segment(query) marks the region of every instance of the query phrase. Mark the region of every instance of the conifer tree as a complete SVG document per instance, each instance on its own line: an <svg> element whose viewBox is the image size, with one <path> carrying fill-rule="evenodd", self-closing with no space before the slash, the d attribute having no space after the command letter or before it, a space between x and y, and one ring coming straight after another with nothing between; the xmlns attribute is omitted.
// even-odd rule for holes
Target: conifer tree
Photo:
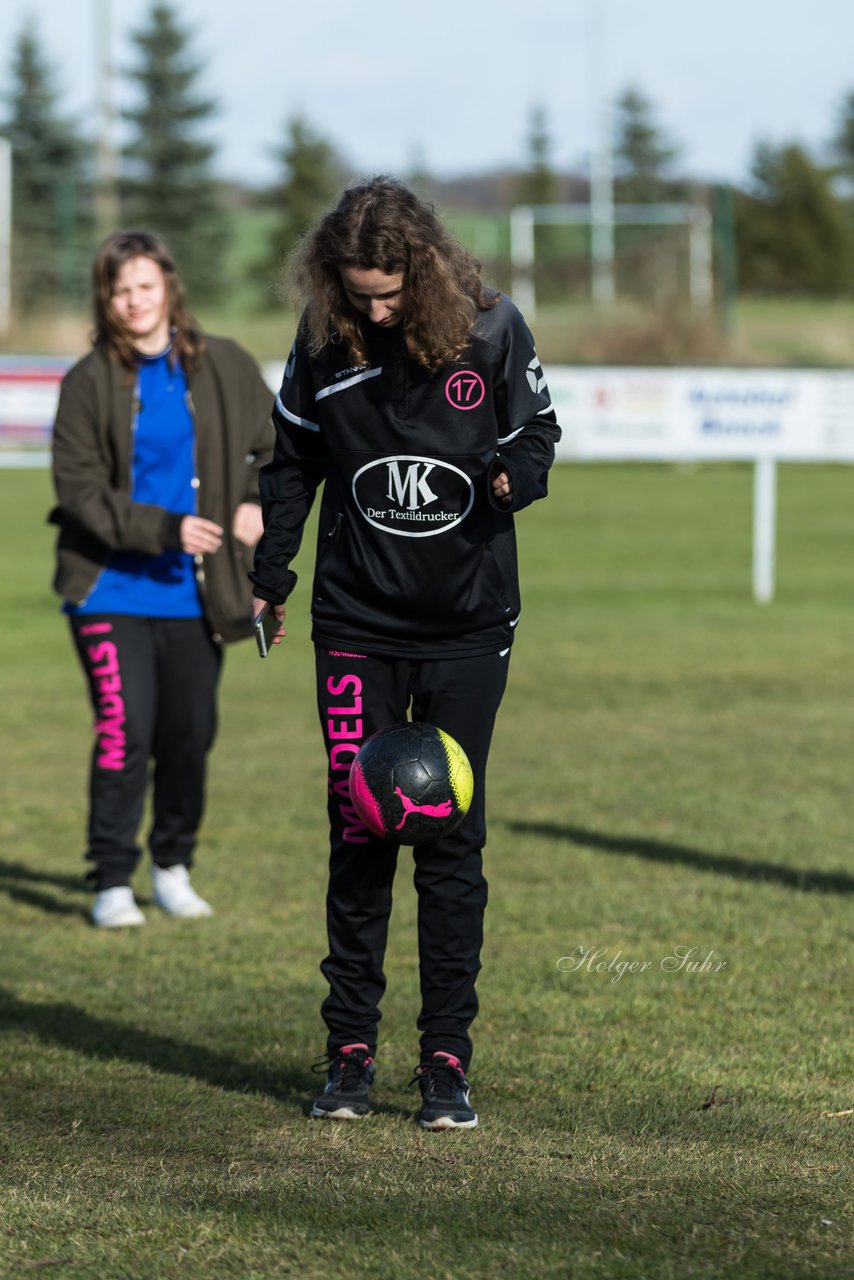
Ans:
<svg viewBox="0 0 854 1280"><path fill-rule="evenodd" d="M517 203L538 206L552 204L559 200L559 182L551 163L552 141L545 109L536 105L530 112L527 140L527 163L515 182L514 196ZM544 300L554 300L561 295L562 285L555 274L555 262L560 257L561 229L550 225L539 225L536 230L536 260L533 273L537 295Z"/></svg>
<svg viewBox="0 0 854 1280"><path fill-rule="evenodd" d="M649 203L676 198L680 191L668 175L680 151L655 121L653 105L639 89L629 86L617 100L616 134L614 158L616 196L622 203Z"/></svg>
<svg viewBox="0 0 854 1280"><path fill-rule="evenodd" d="M262 204L271 210L273 218L267 253L254 272L259 281L267 285L272 297L272 287L280 277L285 259L302 235L333 202L347 178L346 167L333 144L318 134L306 119L297 115L286 122L284 140L274 154L280 170L280 181L264 193Z"/></svg>
<svg viewBox="0 0 854 1280"><path fill-rule="evenodd" d="M791 144L777 147L762 143L756 150L752 167L753 183L750 193L738 193L735 203L735 225L741 287L746 290L773 293L812 294L829 296L842 293L851 280L852 248L851 226L843 204L833 193L831 172L815 164L800 146Z"/></svg>
<svg viewBox="0 0 854 1280"><path fill-rule="evenodd" d="M202 67L191 58L188 34L179 26L172 8L165 4L154 4L146 26L132 34L138 51L138 62L128 73L139 89L139 105L122 113L131 125L132 137L124 150L125 176L122 185L124 223L158 233L166 239L193 300L215 297L221 286L223 257L229 230L219 186L212 173L215 145L198 137L198 130L215 112L215 102L197 95L196 86Z"/></svg>
<svg viewBox="0 0 854 1280"><path fill-rule="evenodd" d="M517 184L516 197L518 203L537 205L552 203L558 200L558 181L551 165L552 144L545 110L541 107L535 107L530 111L528 141L528 162Z"/></svg>
<svg viewBox="0 0 854 1280"><path fill-rule="evenodd" d="M11 142L12 156L13 307L22 312L41 307L71 307L80 303L87 289L89 246L83 240L91 218L91 191L86 172L87 150L70 122L59 114L52 73L41 50L34 27L25 25L14 44L6 114L0 132Z"/></svg>
<svg viewBox="0 0 854 1280"><path fill-rule="evenodd" d="M840 169L850 178L854 178L854 91L850 91L843 100L839 113L837 129L833 144L834 153L838 156Z"/></svg>
<svg viewBox="0 0 854 1280"><path fill-rule="evenodd" d="M412 152L409 165L405 177L406 185L422 199L431 202L434 188L434 181L429 169L424 151L420 146L416 146Z"/></svg>

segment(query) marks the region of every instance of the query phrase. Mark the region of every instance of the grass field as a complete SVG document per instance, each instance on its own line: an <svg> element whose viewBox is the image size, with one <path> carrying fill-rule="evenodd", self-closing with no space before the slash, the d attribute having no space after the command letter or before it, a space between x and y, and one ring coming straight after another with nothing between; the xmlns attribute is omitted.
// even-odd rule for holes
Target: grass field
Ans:
<svg viewBox="0 0 854 1280"><path fill-rule="evenodd" d="M412 878L402 855L390 945L375 1115L359 1126L309 1122L305 1111L321 1080L308 1069L321 1047L325 788L306 620L307 564L292 605L286 647L263 665L246 644L229 652L196 885L218 908L211 921L169 921L150 908L147 867L136 884L150 922L142 930L106 936L88 927L81 878L88 715L67 632L48 589L52 559L47 474L0 472L5 753L0 858L1 1184L0 1274L169 1280L173 1277L434 1280L462 1277L578 1277L584 1280L792 1280L852 1276L851 861L854 545L850 469L781 467L777 601L761 608L750 601L750 469L563 466L555 470L550 500L520 517L525 608L493 752L487 870L491 892L472 1077L481 1126L476 1131L427 1135L412 1123L418 1099L403 1090L416 1060L417 979Z"/></svg>

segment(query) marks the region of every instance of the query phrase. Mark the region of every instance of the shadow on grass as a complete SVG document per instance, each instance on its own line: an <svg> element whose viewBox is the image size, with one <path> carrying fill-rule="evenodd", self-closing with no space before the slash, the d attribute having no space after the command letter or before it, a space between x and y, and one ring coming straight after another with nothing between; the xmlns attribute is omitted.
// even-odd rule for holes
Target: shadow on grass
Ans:
<svg viewBox="0 0 854 1280"><path fill-rule="evenodd" d="M828 872L816 870L801 870L771 863L749 861L734 856L714 853L638 835L622 835L599 832L571 825L511 821L503 825L515 833L567 841L590 849L621 855L628 855L665 863L677 863L743 880L781 885L798 890L842 894L854 893L854 877L844 872Z"/></svg>
<svg viewBox="0 0 854 1280"><path fill-rule="evenodd" d="M0 890L11 899L53 914L79 916L85 913L79 905L63 901L61 897L42 891L32 886L49 886L69 892L85 892L85 884L83 874L74 875L36 870L22 863L0 860Z"/></svg>
<svg viewBox="0 0 854 1280"><path fill-rule="evenodd" d="M0 986L0 1032L19 1031L35 1036L45 1044L59 1047L103 1061L125 1061L143 1064L158 1072L194 1079L228 1091L263 1094L308 1111L308 1099L318 1092L317 1077L306 1070L247 1063L205 1047L94 1016L67 1002L45 1003L26 1002Z"/></svg>

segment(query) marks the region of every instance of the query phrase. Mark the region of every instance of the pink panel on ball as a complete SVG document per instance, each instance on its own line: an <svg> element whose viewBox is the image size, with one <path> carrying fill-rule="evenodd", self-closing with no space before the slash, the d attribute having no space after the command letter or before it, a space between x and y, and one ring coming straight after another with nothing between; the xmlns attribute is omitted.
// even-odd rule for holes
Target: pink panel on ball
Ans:
<svg viewBox="0 0 854 1280"><path fill-rule="evenodd" d="M383 837L387 836L388 832L383 820L380 808L378 803L370 791L362 770L358 762L354 762L349 775L349 784L351 800L359 816L369 830L378 836Z"/></svg>

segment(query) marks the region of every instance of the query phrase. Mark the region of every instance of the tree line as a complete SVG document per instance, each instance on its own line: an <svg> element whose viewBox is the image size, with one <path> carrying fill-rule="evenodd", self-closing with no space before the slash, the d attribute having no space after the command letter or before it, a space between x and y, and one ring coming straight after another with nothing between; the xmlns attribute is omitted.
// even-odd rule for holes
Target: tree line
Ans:
<svg viewBox="0 0 854 1280"><path fill-rule="evenodd" d="M299 117L288 120L275 159L279 178L265 191L248 191L215 178L213 166L217 148L203 136L217 105L198 90L202 69L172 6L157 2L141 28L132 33L135 61L127 73L136 101L121 112L127 130L111 213L125 226L141 226L161 234L173 248L194 300L213 300L227 279L224 263L239 215L248 208L264 213L265 236L247 269L261 296L268 296L288 250L351 175L336 146ZM92 246L111 227L99 226L99 184L95 147L62 110L53 75L34 28L27 24L14 42L1 134L10 140L13 160L13 303L19 314L47 306L74 308L86 302ZM741 292L837 296L854 290L854 90L843 101L823 159L797 143L757 145L747 182L732 191L729 202ZM710 201L710 194L680 172L681 149L658 122L653 104L638 87L629 87L616 101L614 137L614 196L618 202ZM589 199L589 182L584 176L559 174L552 165L548 120L541 108L531 114L526 163L500 186L492 186L493 213L512 204ZM406 178L426 196L441 192L448 205L467 183L440 184L417 166Z"/></svg>
<svg viewBox="0 0 854 1280"><path fill-rule="evenodd" d="M99 195L103 196L95 142L84 137L61 109L52 72L33 26L28 23L15 40L5 115L0 121L0 135L10 140L12 156L13 305L19 314L50 306L71 308L85 304L89 293L88 275L94 244L118 223L159 233L171 247L194 301L208 301L217 297L225 280L224 263L242 208L248 203L270 211L270 230L251 270L266 282L276 278L287 249L334 196L347 175L333 148L301 119L290 120L276 158L282 178L266 192L248 193L214 175L215 146L205 138L205 127L216 113L216 103L198 91L202 66L194 59L189 36L169 4L153 4L144 26L132 33L135 61L127 73L136 101L121 112L127 137L120 154L120 169L108 201L112 225L99 225Z"/></svg>

